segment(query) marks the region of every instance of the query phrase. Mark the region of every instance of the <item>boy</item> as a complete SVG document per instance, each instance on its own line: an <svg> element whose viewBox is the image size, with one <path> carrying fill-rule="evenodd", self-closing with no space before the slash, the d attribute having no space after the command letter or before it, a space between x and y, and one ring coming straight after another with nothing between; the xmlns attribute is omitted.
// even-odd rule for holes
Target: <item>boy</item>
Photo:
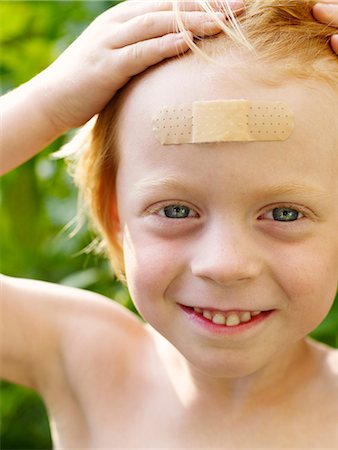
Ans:
<svg viewBox="0 0 338 450"><path fill-rule="evenodd" d="M214 71L212 80L206 67L190 60L164 65L131 83L123 94L116 142L119 152L116 192L120 238L123 243L126 275L130 291L137 307L149 324L144 325L129 312L93 294L42 283L4 278L4 320L3 373L5 378L35 388L43 397L49 410L56 448L130 448L134 447L271 448L334 448L337 442L336 353L302 338L324 318L331 306L336 286L337 248L335 207L336 203L335 175L336 155L335 116L329 124L329 112L334 110L336 99L328 86L314 83L303 86L291 78L283 86L268 88L259 80L261 74L256 66L244 72L236 68L236 57L235 53L227 59L229 74ZM257 142L210 145L185 145L175 148L161 146L152 133L151 119L163 105L252 97L256 91L264 102L283 98L295 117L295 131L289 140L268 145ZM47 101L37 96L38 106L30 123L45 123L34 140L34 151L69 126L77 126L103 107L112 82L100 78L102 98L97 95L86 112L78 91L72 98L81 100L81 116L63 118L69 105L57 114L51 104L59 104L57 84ZM23 94L41 91L41 82L48 80L46 88L52 86L56 72L51 67L18 96L20 112L30 103ZM116 22L146 11L149 4L132 3L116 8ZM168 27L167 5L159 2L154 8L158 14L155 26ZM188 10L185 18L191 32L201 16ZM326 140L321 145L312 137L315 124ZM144 58L137 71L163 58L163 48L155 61ZM21 136L10 136L6 149L24 148L11 140ZM113 19L110 11L96 24L98 28ZM148 27L138 38L143 39L159 32ZM166 48L169 56L178 50L171 40ZM121 66L130 69L132 50ZM63 55L61 64L66 64L76 52ZM128 76L115 80L117 89L127 81ZM23 156L11 154L9 165ZM325 403L325 415L318 408ZM26 156L33 146L24 147ZM3 117L11 119L10 111Z"/></svg>

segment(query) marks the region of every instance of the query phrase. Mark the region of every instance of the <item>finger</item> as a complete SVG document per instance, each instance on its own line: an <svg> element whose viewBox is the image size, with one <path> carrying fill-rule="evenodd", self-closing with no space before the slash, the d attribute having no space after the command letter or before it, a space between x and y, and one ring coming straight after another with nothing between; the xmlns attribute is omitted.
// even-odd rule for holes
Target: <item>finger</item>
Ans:
<svg viewBox="0 0 338 450"><path fill-rule="evenodd" d="M160 62L167 58L175 56L188 50L189 47L181 33L171 33L161 37L139 42L135 44L121 48L111 53L113 59L112 63L114 68L114 73L121 73L121 85L125 84L125 78L134 76L142 72L151 66Z"/></svg>
<svg viewBox="0 0 338 450"><path fill-rule="evenodd" d="M173 11L173 1L157 0L127 0L112 8L103 13L108 18L112 18L116 21L120 22L124 22L136 16L157 11ZM179 0L179 9L182 11L204 11L204 10L200 3L196 1ZM229 3L234 12L239 12L243 10L243 0L230 0ZM224 11L224 0L214 0L210 2L211 7L216 11Z"/></svg>
<svg viewBox="0 0 338 450"><path fill-rule="evenodd" d="M118 29L114 30L113 48L120 48L137 42L162 36L169 33L178 32L175 20L175 13L171 11L153 12L138 16L118 26ZM196 36L201 36L212 35L220 32L221 28L216 22L210 21L210 17L206 13L198 12L186 12L181 14L182 21L186 29L190 31ZM220 20L224 20L224 15L220 13L216 13Z"/></svg>
<svg viewBox="0 0 338 450"><path fill-rule="evenodd" d="M337 56L338 54L338 35L333 35L331 38L330 42L332 49L335 53Z"/></svg>
<svg viewBox="0 0 338 450"><path fill-rule="evenodd" d="M318 3L314 5L313 10L313 14L314 16L319 22L338 27L338 4Z"/></svg>

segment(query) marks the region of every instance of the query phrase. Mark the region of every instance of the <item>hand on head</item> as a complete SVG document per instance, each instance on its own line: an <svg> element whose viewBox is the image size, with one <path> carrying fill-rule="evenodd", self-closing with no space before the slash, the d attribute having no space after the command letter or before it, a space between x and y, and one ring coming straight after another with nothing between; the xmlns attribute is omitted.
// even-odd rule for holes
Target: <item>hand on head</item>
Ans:
<svg viewBox="0 0 338 450"><path fill-rule="evenodd" d="M93 22L71 46L43 73L45 84L59 87L52 89L46 101L46 106L60 130L80 126L101 110L121 87L126 84L131 77L164 60L187 51L189 47L177 29L172 1L148 1L128 0L106 11L96 18ZM184 27L194 36L209 36L219 33L221 29L210 17L196 1L185 1L179 3ZM241 9L242 2L232 1L234 11ZM223 21L226 17L219 11L218 16Z"/></svg>
<svg viewBox="0 0 338 450"><path fill-rule="evenodd" d="M54 63L25 84L1 97L0 106L5 132L2 138L2 146L0 156L2 164L1 173L5 173L32 157L67 130L83 125L104 108L117 91L127 83L131 77L166 59L186 52L190 48L177 28L172 0L127 0L109 9L95 19L89 26L59 57ZM180 14L186 33L195 36L209 36L219 33L221 29L218 24L210 21L210 17L195 0L179 0ZM231 1L234 11L242 7L242 2ZM225 20L224 14L219 12L219 23ZM21 133L17 132L18 123L22 124Z"/></svg>
<svg viewBox="0 0 338 450"><path fill-rule="evenodd" d="M140 73L163 60L185 52L190 48L177 30L171 1L146 1L128 0L106 11L97 18L84 32L59 58L46 72L46 84L49 77L53 86L58 81L58 89L52 90L57 98L49 95L51 113L58 126L66 129L81 125L101 110L114 95L131 77ZM207 36L219 33L221 29L218 25L210 21L210 17L197 2L191 1L180 2L180 9L183 9L182 18L185 27L195 36ZM314 19L338 27L338 0L323 0L313 7ZM338 33L331 38L332 49L338 54ZM239 1L231 1L232 6L235 11L241 12L243 3ZM210 3L217 9L217 2ZM220 12L220 18L224 19L224 15Z"/></svg>

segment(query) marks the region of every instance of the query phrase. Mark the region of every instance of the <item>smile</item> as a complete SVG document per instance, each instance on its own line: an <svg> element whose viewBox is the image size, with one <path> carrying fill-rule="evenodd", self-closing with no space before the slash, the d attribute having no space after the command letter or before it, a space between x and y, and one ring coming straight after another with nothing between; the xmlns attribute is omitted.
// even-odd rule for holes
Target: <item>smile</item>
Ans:
<svg viewBox="0 0 338 450"><path fill-rule="evenodd" d="M273 310L269 310L261 311L257 310L253 311L245 310L236 310L222 311L214 309L195 307L191 307L180 304L180 307L191 321L211 331L218 333L236 333L253 327L264 321L275 311Z"/></svg>
<svg viewBox="0 0 338 450"><path fill-rule="evenodd" d="M263 312L259 311L239 311L241 312L231 311L226 312L220 311L215 311L194 307L194 311L198 314L202 315L206 319L216 324L221 325L229 326L229 327L238 325L241 323L245 323L251 321L253 317L260 315Z"/></svg>

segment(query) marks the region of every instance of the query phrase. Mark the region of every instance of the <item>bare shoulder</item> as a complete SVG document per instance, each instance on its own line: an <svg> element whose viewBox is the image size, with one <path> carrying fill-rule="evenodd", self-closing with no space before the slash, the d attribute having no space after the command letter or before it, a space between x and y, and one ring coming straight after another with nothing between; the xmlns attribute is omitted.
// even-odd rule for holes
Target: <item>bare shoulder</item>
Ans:
<svg viewBox="0 0 338 450"><path fill-rule="evenodd" d="M91 366L95 360L100 358L114 360L114 357L128 356L138 342L142 343L147 333L143 323L140 318L123 306L114 301L93 293L82 293L77 301L72 302L71 309L67 315L67 321L64 325L62 341L63 348L62 348L66 364L72 366L77 359L80 353L81 357L79 364L83 364L87 361L83 356L92 353L90 362Z"/></svg>
<svg viewBox="0 0 338 450"><path fill-rule="evenodd" d="M314 360L317 364L318 369L324 378L327 378L327 380L338 381L338 350L323 343L318 342L308 338L307 343Z"/></svg>
<svg viewBox="0 0 338 450"><path fill-rule="evenodd" d="M92 292L77 290L75 297L67 298L65 304L67 310L62 328L61 351L64 369L68 380L74 386L86 382L86 373L90 379L91 375L97 380L103 369L106 375L112 377L117 373L125 361L132 357L132 353L136 352L146 340L147 332L141 319L119 303Z"/></svg>
<svg viewBox="0 0 338 450"><path fill-rule="evenodd" d="M116 302L92 292L62 286L42 285L38 287L45 292L43 303L48 306L44 315L53 318L47 322L55 329L57 346L48 346L49 352L39 353L40 368L48 360L48 368L40 371L37 390L42 397L49 412L54 440L63 439L78 443L88 438L88 423L99 417L103 420L109 416L111 408L116 411L115 406L123 380L129 380L130 366L136 355L142 359L142 352L149 347L148 333L142 321L135 314ZM46 340L46 326L39 335L39 339Z"/></svg>
<svg viewBox="0 0 338 450"><path fill-rule="evenodd" d="M304 381L300 405L305 427L313 442L320 442L323 448L337 448L338 391L338 350L327 345L316 341L312 339L307 339L308 352L309 356L308 360L309 364L308 377Z"/></svg>
<svg viewBox="0 0 338 450"><path fill-rule="evenodd" d="M60 302L64 311L60 335L60 354L59 363L55 365L47 378L43 379L40 385L40 393L51 411L59 411L72 410L73 401L84 409L93 410L98 391L115 392L115 389L129 373L130 362L137 356L139 357L149 341L148 334L142 320L126 308L114 301L92 292L67 288L63 293ZM74 412L74 417L80 413Z"/></svg>
<svg viewBox="0 0 338 450"><path fill-rule="evenodd" d="M327 351L326 350L325 365L330 375L337 381L338 381L338 349L333 349L329 347Z"/></svg>
<svg viewBox="0 0 338 450"><path fill-rule="evenodd" d="M327 345L310 339L308 342L310 352L312 359L311 381L309 385L308 402L311 397L314 400L316 405L325 404L325 413L320 407L318 410L323 420L325 419L327 423L331 423L333 421L332 425L336 433L336 423L338 415L338 403L337 399L338 389L338 350Z"/></svg>

